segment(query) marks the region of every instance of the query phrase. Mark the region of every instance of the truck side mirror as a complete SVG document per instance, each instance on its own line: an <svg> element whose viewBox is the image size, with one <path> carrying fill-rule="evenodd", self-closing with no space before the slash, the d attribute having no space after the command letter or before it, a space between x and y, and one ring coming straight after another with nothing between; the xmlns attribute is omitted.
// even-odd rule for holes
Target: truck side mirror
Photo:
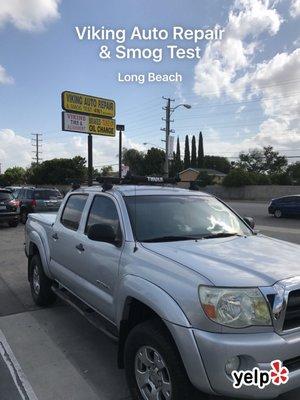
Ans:
<svg viewBox="0 0 300 400"><path fill-rule="evenodd" d="M245 217L243 218L245 223L252 229L256 228L255 227L255 222L254 218L250 217Z"/></svg>
<svg viewBox="0 0 300 400"><path fill-rule="evenodd" d="M91 226L90 226L88 230L87 235L90 240L110 243L118 246L120 243L112 227L108 224L95 224Z"/></svg>

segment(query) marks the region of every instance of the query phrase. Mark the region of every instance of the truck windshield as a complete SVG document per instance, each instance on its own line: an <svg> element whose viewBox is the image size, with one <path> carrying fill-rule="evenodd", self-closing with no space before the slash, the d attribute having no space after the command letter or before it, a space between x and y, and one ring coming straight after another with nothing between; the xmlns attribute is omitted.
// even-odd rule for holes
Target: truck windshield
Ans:
<svg viewBox="0 0 300 400"><path fill-rule="evenodd" d="M131 196L125 197L125 200L136 240L143 242L158 242L195 239L209 239L237 235L250 235L252 232L243 221L242 221L227 207L222 203L216 199L211 197L172 195L173 196L161 195L152 195L150 196Z"/></svg>

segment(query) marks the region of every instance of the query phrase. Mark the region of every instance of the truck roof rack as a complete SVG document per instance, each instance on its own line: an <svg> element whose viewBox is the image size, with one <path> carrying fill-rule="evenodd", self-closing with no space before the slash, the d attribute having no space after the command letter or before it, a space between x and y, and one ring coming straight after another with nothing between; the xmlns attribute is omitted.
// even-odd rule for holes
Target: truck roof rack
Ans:
<svg viewBox="0 0 300 400"><path fill-rule="evenodd" d="M137 185L141 184L145 185L170 184L176 185L180 180L177 178L167 178L155 176L140 176L128 174L122 178L117 177L101 176L96 180L102 185L103 191L111 190L115 184L122 185L130 185L128 184Z"/></svg>

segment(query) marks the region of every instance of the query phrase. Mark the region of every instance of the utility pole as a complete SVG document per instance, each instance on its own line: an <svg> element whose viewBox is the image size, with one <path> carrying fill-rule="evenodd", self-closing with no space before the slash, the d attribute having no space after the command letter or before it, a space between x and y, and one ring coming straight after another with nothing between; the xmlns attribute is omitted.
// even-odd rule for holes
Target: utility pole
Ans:
<svg viewBox="0 0 300 400"><path fill-rule="evenodd" d="M176 100L164 97L162 98L167 101L167 105L162 109L166 111L166 118L162 118L166 123L166 124L165 128L161 128L162 131L165 131L166 137L165 141L166 145L165 159L164 168L164 177L168 178L169 176L169 159L170 133L176 132L172 129L170 129L170 123L175 121L170 119L171 114L179 107L183 107L187 109L191 109L191 105L183 103L179 104L175 107L171 107L171 102L173 102Z"/></svg>
<svg viewBox="0 0 300 400"><path fill-rule="evenodd" d="M33 150L34 155L33 158L33 162L35 162L38 166L39 164L39 163L42 159L40 158L40 154L42 153L40 149L42 146L41 142L42 142L41 136L42 138L42 133L32 133L33 138L32 139L32 146L35 147L35 150Z"/></svg>
<svg viewBox="0 0 300 400"><path fill-rule="evenodd" d="M170 133L174 133L174 130L170 129L170 123L174 121L170 119L172 109L171 108L171 102L175 101L176 100L164 97L162 98L167 101L167 105L162 109L166 111L166 117L161 119L165 121L166 124L165 127L160 130L165 131L165 154L164 173L164 177L169 177L169 139Z"/></svg>

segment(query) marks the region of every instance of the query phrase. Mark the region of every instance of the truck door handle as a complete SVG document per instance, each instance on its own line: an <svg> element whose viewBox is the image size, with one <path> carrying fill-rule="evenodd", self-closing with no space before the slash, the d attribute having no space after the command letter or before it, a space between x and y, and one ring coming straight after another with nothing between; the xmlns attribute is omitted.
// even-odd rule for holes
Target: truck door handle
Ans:
<svg viewBox="0 0 300 400"><path fill-rule="evenodd" d="M81 242L80 244L79 244L75 246L76 248L77 249L82 252L83 251L85 250Z"/></svg>
<svg viewBox="0 0 300 400"><path fill-rule="evenodd" d="M52 234L52 238L55 240L58 240L58 235L56 232Z"/></svg>

